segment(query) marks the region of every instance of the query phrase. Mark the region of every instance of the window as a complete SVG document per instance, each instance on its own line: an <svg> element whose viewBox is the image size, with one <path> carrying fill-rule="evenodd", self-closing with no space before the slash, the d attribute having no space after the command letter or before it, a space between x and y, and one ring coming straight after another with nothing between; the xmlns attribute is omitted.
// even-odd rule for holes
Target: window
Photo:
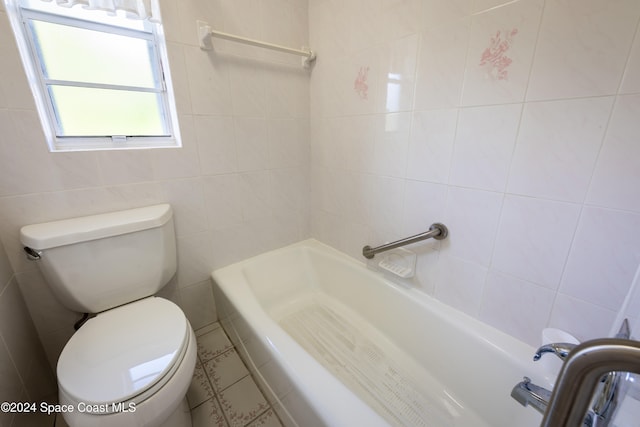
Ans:
<svg viewBox="0 0 640 427"><path fill-rule="evenodd" d="M79 5L68 8L39 0L7 0L14 30L31 85L49 146L51 151L163 147L180 147L179 131L170 79L165 45L161 25L144 20L129 19L119 11L112 16L101 10L88 10Z"/></svg>

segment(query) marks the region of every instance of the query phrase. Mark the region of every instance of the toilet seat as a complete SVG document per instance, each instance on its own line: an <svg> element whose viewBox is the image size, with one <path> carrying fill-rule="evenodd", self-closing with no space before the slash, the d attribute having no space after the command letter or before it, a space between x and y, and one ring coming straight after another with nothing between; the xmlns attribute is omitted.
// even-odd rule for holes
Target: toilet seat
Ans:
<svg viewBox="0 0 640 427"><path fill-rule="evenodd" d="M104 312L91 319L71 337L60 356L57 367L58 383L63 392L76 402L82 402L88 405L100 405L108 414L115 403L128 402L141 403L163 386L178 368L184 357L190 337L190 326L181 309L170 301L155 297L149 297Z"/></svg>

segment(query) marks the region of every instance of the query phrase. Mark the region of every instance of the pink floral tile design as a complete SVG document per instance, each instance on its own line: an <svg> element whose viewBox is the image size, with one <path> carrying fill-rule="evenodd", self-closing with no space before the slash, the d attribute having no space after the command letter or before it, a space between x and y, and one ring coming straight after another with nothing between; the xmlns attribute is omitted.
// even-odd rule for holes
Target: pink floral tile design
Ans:
<svg viewBox="0 0 640 427"><path fill-rule="evenodd" d="M205 368L208 376L215 390L220 392L249 374L247 369L235 350L233 349L218 356L206 363Z"/></svg>
<svg viewBox="0 0 640 427"><path fill-rule="evenodd" d="M483 51L479 65L485 68L489 77L498 80L508 80L508 69L513 61L507 54L513 43L513 39L518 33L518 29L516 28L503 32L499 30L491 37L489 46Z"/></svg>
<svg viewBox="0 0 640 427"><path fill-rule="evenodd" d="M203 363L216 357L233 348L233 346L223 329L219 328L197 338L198 355Z"/></svg>
<svg viewBox="0 0 640 427"><path fill-rule="evenodd" d="M213 390L206 373L201 364L197 361L192 381L187 392L187 398L190 408L192 409L215 396L214 395Z"/></svg>
<svg viewBox="0 0 640 427"><path fill-rule="evenodd" d="M354 90L362 100L368 99L368 93L369 87L367 83L369 69L368 65L367 67L361 66L357 76L354 83Z"/></svg>
<svg viewBox="0 0 640 427"><path fill-rule="evenodd" d="M283 427L279 419L273 410L269 409L258 418L246 427Z"/></svg>
<svg viewBox="0 0 640 427"><path fill-rule="evenodd" d="M248 376L218 394L218 398L223 411L231 427L242 427L254 420L270 407L251 377Z"/></svg>
<svg viewBox="0 0 640 427"><path fill-rule="evenodd" d="M192 410L192 427L229 427L224 417L223 412L216 400L212 398L208 400L199 406Z"/></svg>

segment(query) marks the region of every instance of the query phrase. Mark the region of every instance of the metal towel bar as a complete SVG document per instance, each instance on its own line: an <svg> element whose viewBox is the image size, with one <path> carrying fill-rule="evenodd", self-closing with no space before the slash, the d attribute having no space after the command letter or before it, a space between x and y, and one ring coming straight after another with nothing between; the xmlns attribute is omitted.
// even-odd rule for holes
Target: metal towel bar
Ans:
<svg viewBox="0 0 640 427"><path fill-rule="evenodd" d="M429 231L425 232L409 237L373 248L367 245L363 247L362 253L365 258L371 259L378 253L386 251L417 242L431 238L438 240L444 240L448 235L448 228L443 224L439 223L435 223L430 226Z"/></svg>

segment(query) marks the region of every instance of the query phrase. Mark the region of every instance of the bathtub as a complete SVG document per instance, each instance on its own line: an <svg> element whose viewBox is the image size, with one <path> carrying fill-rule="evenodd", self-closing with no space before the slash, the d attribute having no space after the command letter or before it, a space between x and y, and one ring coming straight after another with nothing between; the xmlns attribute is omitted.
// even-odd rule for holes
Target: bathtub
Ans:
<svg viewBox="0 0 640 427"><path fill-rule="evenodd" d="M539 425L542 417L531 408L524 408L510 397L511 388L526 375L536 381L536 364L531 360L535 349L414 289L396 284L360 262L315 240L306 240L217 270L212 273L217 311L222 325L285 426L315 427L398 426L532 427Z"/></svg>

